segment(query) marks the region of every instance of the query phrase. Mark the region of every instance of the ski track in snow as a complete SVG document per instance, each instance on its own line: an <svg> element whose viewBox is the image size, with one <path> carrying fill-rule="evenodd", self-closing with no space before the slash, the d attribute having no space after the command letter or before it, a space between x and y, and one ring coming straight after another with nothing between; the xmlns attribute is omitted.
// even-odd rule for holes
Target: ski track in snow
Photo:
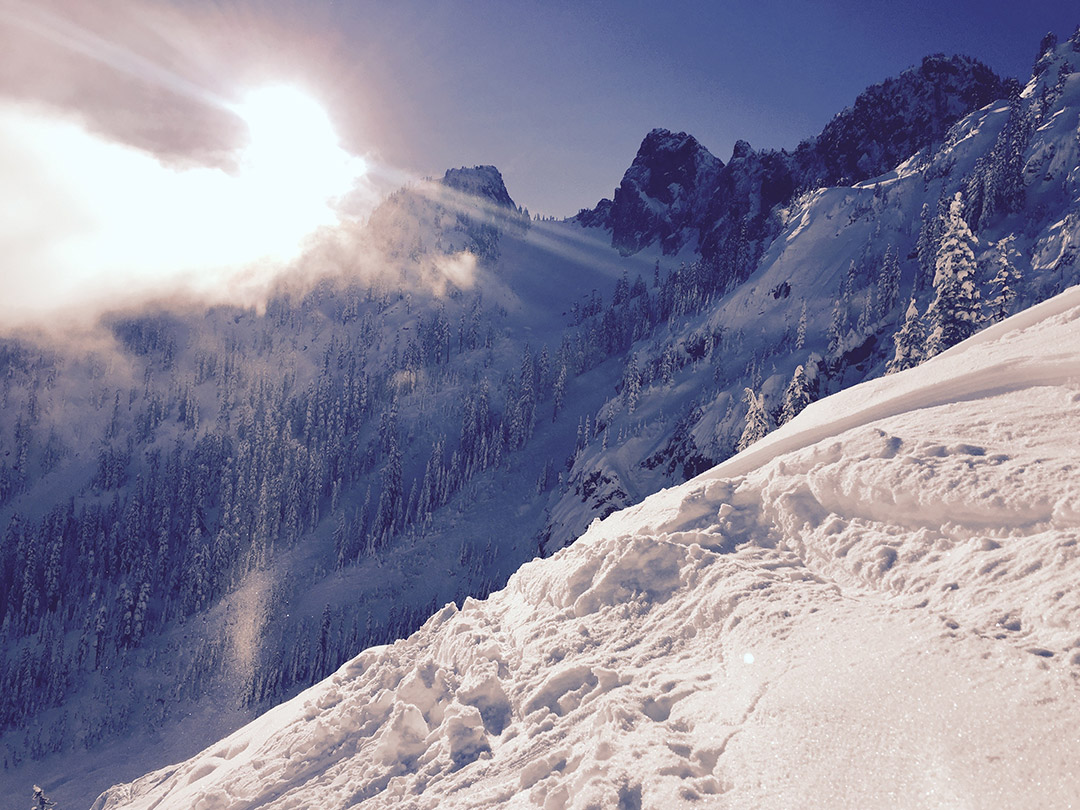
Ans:
<svg viewBox="0 0 1080 810"><path fill-rule="evenodd" d="M918 369L855 387L816 404L784 428L709 473L593 524L580 541L548 560L530 562L490 599L445 607L411 638L364 652L328 679L188 761L102 794L95 810L347 807L442 808L731 807L1067 807L1080 802L1073 770L1080 757L1080 598L1080 497L1075 486L1080 440L1080 288L992 328Z"/></svg>

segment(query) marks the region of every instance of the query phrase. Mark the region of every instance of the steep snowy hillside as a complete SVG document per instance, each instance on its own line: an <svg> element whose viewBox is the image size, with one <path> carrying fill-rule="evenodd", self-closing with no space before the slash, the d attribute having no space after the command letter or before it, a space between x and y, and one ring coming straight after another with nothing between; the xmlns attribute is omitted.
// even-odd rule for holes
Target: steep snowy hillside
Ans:
<svg viewBox="0 0 1080 810"><path fill-rule="evenodd" d="M654 131L610 204L566 223L532 220L491 165L456 169L391 194L367 224L322 235L301 268L314 274L253 309L172 307L108 315L93 342L39 343L24 334L0 346L0 796L41 783L65 804L88 804L104 787L187 756L333 672L358 651L411 634L440 604L488 595L529 559L558 551L600 518L709 469L827 395L924 359L969 334L1080 282L1080 82L1080 32L1067 41L1045 40L1027 86L1001 81L972 60L936 58L866 93L797 153L760 152L741 142L723 167L690 136Z"/></svg>
<svg viewBox="0 0 1080 810"><path fill-rule="evenodd" d="M745 184L744 197L769 215L760 260L752 258L758 248L745 240L717 258L693 261L655 290L658 303L624 306L618 317L635 321L663 306L665 313L654 328L627 346L618 390L595 417L591 439L577 450L565 492L551 497L544 549L559 548L583 531L593 517L630 504L674 480L694 474L730 456L748 437L748 416L755 410L757 423L749 433L759 435L782 423L808 401L884 373L894 362L897 339L917 345L915 355L899 365L913 364L936 350L927 339L940 318L945 280L938 269L948 264L948 233L965 233L968 307L966 334L1080 282L1080 141L1080 30L1066 43L1048 37L1027 86L956 121L940 145L926 147L888 172L849 187L808 188L788 204L768 207L762 184L779 157L742 149L724 169ZM854 105L860 116L896 90L891 82ZM847 112L830 125L830 133L853 113ZM845 129L867 132L848 121Z"/></svg>
<svg viewBox="0 0 1080 810"><path fill-rule="evenodd" d="M262 311L227 308L113 314L86 350L45 348L27 339L2 343L0 493L0 793L16 794L35 782L51 785L59 773L71 779L56 797L66 804L87 804L114 780L117 761L133 776L185 756L323 677L364 648L413 632L439 604L493 591L536 553L546 494L555 488L581 429L613 387L615 368L601 356L580 362L561 336L591 317L601 291L653 268L646 256L621 257L597 234L560 223L532 222L513 204L496 169L476 166L404 190L387 201L367 234L347 234L335 248L354 250L340 274L305 293L274 296ZM522 531L505 536L507 514Z"/></svg>
<svg viewBox="0 0 1080 810"><path fill-rule="evenodd" d="M724 807L1067 807L1080 800L1074 765L1080 760L1080 602L1074 584L1080 574L1080 498L1074 485L1080 438L1080 288L1073 288L912 370L861 385L818 402L773 435L710 472L593 525L581 540L549 560L531 562L489 599L443 608L409 639L366 651L321 683L192 759L106 792L95 810L323 807L696 807L721 798Z"/></svg>

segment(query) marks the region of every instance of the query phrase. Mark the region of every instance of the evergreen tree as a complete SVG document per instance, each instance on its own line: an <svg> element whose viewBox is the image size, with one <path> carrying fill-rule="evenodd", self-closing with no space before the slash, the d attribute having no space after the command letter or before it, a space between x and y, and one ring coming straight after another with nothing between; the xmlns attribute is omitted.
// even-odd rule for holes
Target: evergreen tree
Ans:
<svg viewBox="0 0 1080 810"><path fill-rule="evenodd" d="M807 315L806 302L804 298L802 302L800 314L796 332L796 350L801 351L805 346L807 326Z"/></svg>
<svg viewBox="0 0 1080 810"><path fill-rule="evenodd" d="M925 354L928 359L972 335L976 331L979 317L979 294L975 281L977 267L974 250L977 241L963 217L963 204L961 194L957 191L950 205L946 230L938 249L933 287L935 295L927 311L929 328Z"/></svg>
<svg viewBox="0 0 1080 810"><path fill-rule="evenodd" d="M891 244L885 251L878 282L877 316L879 321L884 321L892 312L898 302L900 282L900 268L898 252Z"/></svg>
<svg viewBox="0 0 1080 810"><path fill-rule="evenodd" d="M803 365L798 365L785 392L778 424L782 425L788 422L809 405L812 400L811 386Z"/></svg>
<svg viewBox="0 0 1080 810"><path fill-rule="evenodd" d="M1004 319L1013 313L1013 306L1017 295L1016 291L1022 280L1021 273L1009 259L1015 237L1011 235L997 242L995 258L996 272L990 283L989 299L986 303L986 321L996 322Z"/></svg>
<svg viewBox="0 0 1080 810"><path fill-rule="evenodd" d="M631 354L628 362L624 370L622 385L622 394L623 402L627 409L628 413L632 414L636 408L640 393L641 381L635 355Z"/></svg>
<svg viewBox="0 0 1080 810"><path fill-rule="evenodd" d="M535 390L535 370L529 347L527 343L524 348L521 362L520 383L520 390L515 413L516 419L514 426L511 446L516 448L524 445L531 437L535 424L536 395Z"/></svg>
<svg viewBox="0 0 1080 810"><path fill-rule="evenodd" d="M405 497L402 470L402 455L398 445L396 430L388 436L390 444L381 476L382 486L375 519L374 533L377 543L381 544L396 532L400 526L405 506Z"/></svg>
<svg viewBox="0 0 1080 810"><path fill-rule="evenodd" d="M672 345L668 343L665 347L660 359L659 367L659 375L662 382L666 385L672 384L674 380L674 375L678 368L678 356L676 348Z"/></svg>
<svg viewBox="0 0 1080 810"><path fill-rule="evenodd" d="M915 300L912 298L907 309L902 327L894 334L895 350L894 355L887 365L886 373L895 373L918 365L924 358L923 349L925 342L923 327Z"/></svg>
<svg viewBox="0 0 1080 810"><path fill-rule="evenodd" d="M743 431L735 448L739 453L766 435L772 428L764 403L764 395L755 394L750 388L744 388L744 399L748 408Z"/></svg>
<svg viewBox="0 0 1080 810"><path fill-rule="evenodd" d="M927 287L935 275L935 270L938 246L942 237L947 208L945 197L943 195L938 201L936 211L931 213L929 203L923 203L920 215L921 224L916 249L919 271L916 276L915 289L916 294Z"/></svg>
<svg viewBox="0 0 1080 810"><path fill-rule="evenodd" d="M970 219L980 230L986 228L996 215L1016 212L1022 209L1025 201L1025 189L1023 179L1025 155L1033 130L1031 114L1026 101L1021 97L1019 86L1014 86L1010 94L1008 118L989 153L979 159L966 185L966 194L970 202Z"/></svg>
<svg viewBox="0 0 1080 810"><path fill-rule="evenodd" d="M835 301L829 327L827 331L828 343L827 354L830 358L837 357L843 353L846 336L850 330L849 312L848 311L849 301L841 292Z"/></svg>
<svg viewBox="0 0 1080 810"><path fill-rule="evenodd" d="M873 301L873 289L867 289L866 293L856 326L856 333L860 339L870 334L874 331L875 316L877 309Z"/></svg>
<svg viewBox="0 0 1080 810"><path fill-rule="evenodd" d="M630 296L630 286L627 272L625 268L620 278L616 283L615 289L613 295L612 302L612 306L618 306L626 302Z"/></svg>
<svg viewBox="0 0 1080 810"><path fill-rule="evenodd" d="M567 380L567 369L565 364L561 364L554 385L552 397L552 421L554 422L563 406L564 402Z"/></svg>
<svg viewBox="0 0 1080 810"><path fill-rule="evenodd" d="M854 259L849 263L849 267L843 283L841 297L850 307L850 302L853 300L856 283L860 275L859 268Z"/></svg>

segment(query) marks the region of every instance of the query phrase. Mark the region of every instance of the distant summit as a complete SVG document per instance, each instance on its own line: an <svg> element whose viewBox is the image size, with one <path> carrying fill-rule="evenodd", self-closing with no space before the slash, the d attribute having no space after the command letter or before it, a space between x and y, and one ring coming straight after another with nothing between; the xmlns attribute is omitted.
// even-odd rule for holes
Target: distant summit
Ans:
<svg viewBox="0 0 1080 810"><path fill-rule="evenodd" d="M470 168L464 167L447 170L441 182L447 187L475 197L489 200L500 206L516 209L516 205L509 195L500 172L495 166L482 165Z"/></svg>
<svg viewBox="0 0 1080 810"><path fill-rule="evenodd" d="M608 225L613 231L613 245L625 255L631 254L659 240L667 253L677 253L690 238L690 231L703 217L723 164L693 137L685 133L673 133L665 129L655 129L646 135L631 166L624 175L608 212Z"/></svg>
<svg viewBox="0 0 1080 810"><path fill-rule="evenodd" d="M725 165L690 135L657 129L647 134L612 199L579 213L575 221L585 226L611 229L613 246L628 255L658 242L665 254L674 255L695 238L703 258L729 257L723 270L737 280L750 272L770 235L766 219L774 206L790 201L797 191L834 186L849 186L887 172L912 155L929 146L943 142L950 127L964 115L1008 94L1016 83L999 78L989 67L970 57L934 55L924 58L921 64L862 92L850 107L837 114L819 135L803 142L794 150L754 150L744 139L736 142L730 162Z"/></svg>
<svg viewBox="0 0 1080 810"><path fill-rule="evenodd" d="M966 114L1008 95L1011 81L1000 78L986 65L970 57L936 54L924 58L920 65L863 91L852 106L837 114L816 138L803 142L795 151L796 171L803 187L813 184L825 186L851 185L886 172L924 147L942 142L950 126Z"/></svg>
<svg viewBox="0 0 1080 810"><path fill-rule="evenodd" d="M410 265L425 265L434 256L447 255L466 250L482 262L494 262L499 254L499 243L502 233L508 230L519 231L529 226L528 213L519 209L508 193L500 172L495 166L483 165L448 169L440 180L430 178L394 192L375 209L369 221L369 231L386 258L397 260L405 259Z"/></svg>

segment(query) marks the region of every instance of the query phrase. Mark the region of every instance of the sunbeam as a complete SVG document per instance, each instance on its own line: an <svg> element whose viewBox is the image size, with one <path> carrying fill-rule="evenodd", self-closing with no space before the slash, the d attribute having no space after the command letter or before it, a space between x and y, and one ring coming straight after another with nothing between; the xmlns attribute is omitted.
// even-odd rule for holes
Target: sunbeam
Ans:
<svg viewBox="0 0 1080 810"><path fill-rule="evenodd" d="M157 85L172 92L202 103L224 109L230 109L228 100L136 53L38 5L16 0L4 0L0 5L0 21L45 39L68 50L86 57L136 79Z"/></svg>

